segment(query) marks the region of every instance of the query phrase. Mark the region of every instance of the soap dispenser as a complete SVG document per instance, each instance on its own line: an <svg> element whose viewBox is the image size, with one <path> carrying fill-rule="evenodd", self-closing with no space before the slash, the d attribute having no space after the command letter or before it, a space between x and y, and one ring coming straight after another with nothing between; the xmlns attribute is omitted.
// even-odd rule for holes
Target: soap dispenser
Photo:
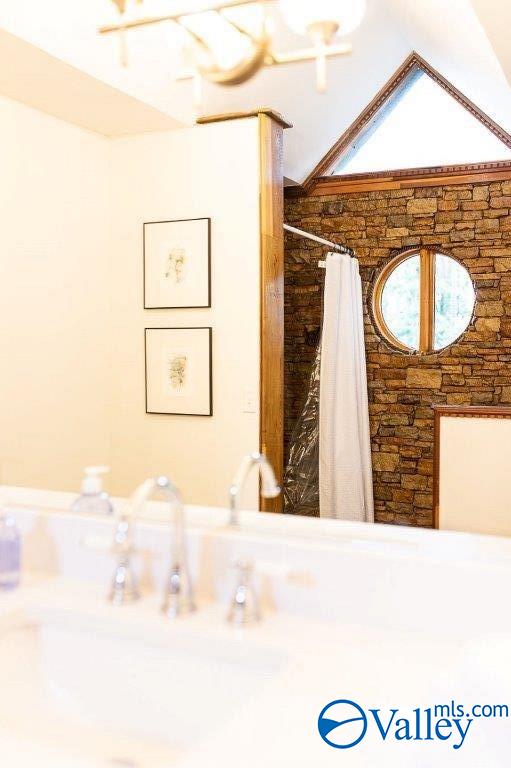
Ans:
<svg viewBox="0 0 511 768"><path fill-rule="evenodd" d="M20 578L21 538L19 530L14 520L0 511L0 591L14 590L19 584Z"/></svg>
<svg viewBox="0 0 511 768"><path fill-rule="evenodd" d="M81 495L75 499L72 505L72 511L76 513L107 515L112 514L114 510L108 494L102 489L102 480L101 475L109 472L109 467L105 466L92 466L84 468L85 475L82 482L81 489Z"/></svg>

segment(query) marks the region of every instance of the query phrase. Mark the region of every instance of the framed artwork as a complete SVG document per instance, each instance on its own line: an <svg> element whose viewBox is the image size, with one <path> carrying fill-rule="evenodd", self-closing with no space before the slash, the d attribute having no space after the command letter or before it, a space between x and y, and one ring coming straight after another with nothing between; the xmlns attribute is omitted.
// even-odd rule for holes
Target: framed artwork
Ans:
<svg viewBox="0 0 511 768"><path fill-rule="evenodd" d="M195 327L193 328L145 328L146 409L146 413L153 414L212 416L212 327Z"/></svg>
<svg viewBox="0 0 511 768"><path fill-rule="evenodd" d="M187 308L209 308L211 304L211 218L198 218L183 220L151 222L144 223L144 309Z"/></svg>

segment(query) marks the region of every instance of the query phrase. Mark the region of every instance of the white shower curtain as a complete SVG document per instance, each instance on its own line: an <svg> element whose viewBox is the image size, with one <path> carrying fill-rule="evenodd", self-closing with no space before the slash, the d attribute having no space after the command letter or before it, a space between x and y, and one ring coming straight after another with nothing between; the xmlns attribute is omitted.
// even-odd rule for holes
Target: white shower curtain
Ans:
<svg viewBox="0 0 511 768"><path fill-rule="evenodd" d="M346 254L332 253L327 255L321 357L320 392L319 481L320 487L320 517L373 522L374 514L368 404L362 306L362 294L358 260Z"/></svg>

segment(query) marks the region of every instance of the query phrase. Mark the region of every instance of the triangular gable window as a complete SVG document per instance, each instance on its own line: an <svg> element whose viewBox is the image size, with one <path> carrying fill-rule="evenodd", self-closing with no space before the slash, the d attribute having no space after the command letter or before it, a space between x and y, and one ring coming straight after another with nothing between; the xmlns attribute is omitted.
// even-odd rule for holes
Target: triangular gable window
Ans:
<svg viewBox="0 0 511 768"><path fill-rule="evenodd" d="M331 176L390 176L394 171L402 176L409 170L412 175L436 173L448 168L460 174L463 169L483 170L492 165L511 164L511 135L494 121L414 52L407 59L394 75L322 159L304 182L304 189L310 189L323 178Z"/></svg>
<svg viewBox="0 0 511 768"><path fill-rule="evenodd" d="M371 132L359 138L343 156L333 169L332 174L355 174L399 169L469 164L511 159L511 150L446 91L425 73L421 71L408 88L404 89L389 109L385 110Z"/></svg>

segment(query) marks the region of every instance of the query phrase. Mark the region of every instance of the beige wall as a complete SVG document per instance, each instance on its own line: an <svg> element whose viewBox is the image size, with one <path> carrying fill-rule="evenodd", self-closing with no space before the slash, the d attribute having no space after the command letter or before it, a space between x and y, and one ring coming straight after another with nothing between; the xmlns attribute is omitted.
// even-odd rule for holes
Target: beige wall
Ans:
<svg viewBox="0 0 511 768"><path fill-rule="evenodd" d="M110 459L108 360L109 356L110 296L109 266L106 260L108 228L108 140L17 103L0 97L0 201L1 219L0 276L0 482L60 489L76 488L83 464Z"/></svg>
<svg viewBox="0 0 511 768"><path fill-rule="evenodd" d="M152 473L168 473L178 482L188 502L225 504L227 487L243 454L259 446L259 150L257 118L124 139L108 140L8 100L0 103L0 129L2 160L2 230L0 304L3 332L0 336L0 483L76 490L84 464L106 462L113 468L107 486L112 493L124 495ZM143 221L212 217L212 309L143 311L142 229ZM213 418L146 415L145 411L144 326L196 326L213 327ZM255 413L244 413L245 391L250 390L257 405ZM247 495L248 506L258 503L255 481Z"/></svg>
<svg viewBox="0 0 511 768"><path fill-rule="evenodd" d="M112 256L115 265L113 279L115 371L118 376L114 396L113 488L117 493L132 487L134 482L157 472L169 473L181 487L188 502L225 504L228 486L243 454L259 446L259 413L243 413L244 390L251 389L259 403L259 175L258 122L255 118L200 126L185 130L119 140L113 143L114 214ZM142 222L196 217L212 217L212 309L143 310L142 281ZM213 417L159 416L145 413L144 390L144 330L148 326L213 326ZM248 498L256 504L255 483Z"/></svg>
<svg viewBox="0 0 511 768"><path fill-rule="evenodd" d="M439 527L445 529L502 535L511 535L511 485L509 481L511 449L511 418L471 418L442 416L440 422Z"/></svg>

